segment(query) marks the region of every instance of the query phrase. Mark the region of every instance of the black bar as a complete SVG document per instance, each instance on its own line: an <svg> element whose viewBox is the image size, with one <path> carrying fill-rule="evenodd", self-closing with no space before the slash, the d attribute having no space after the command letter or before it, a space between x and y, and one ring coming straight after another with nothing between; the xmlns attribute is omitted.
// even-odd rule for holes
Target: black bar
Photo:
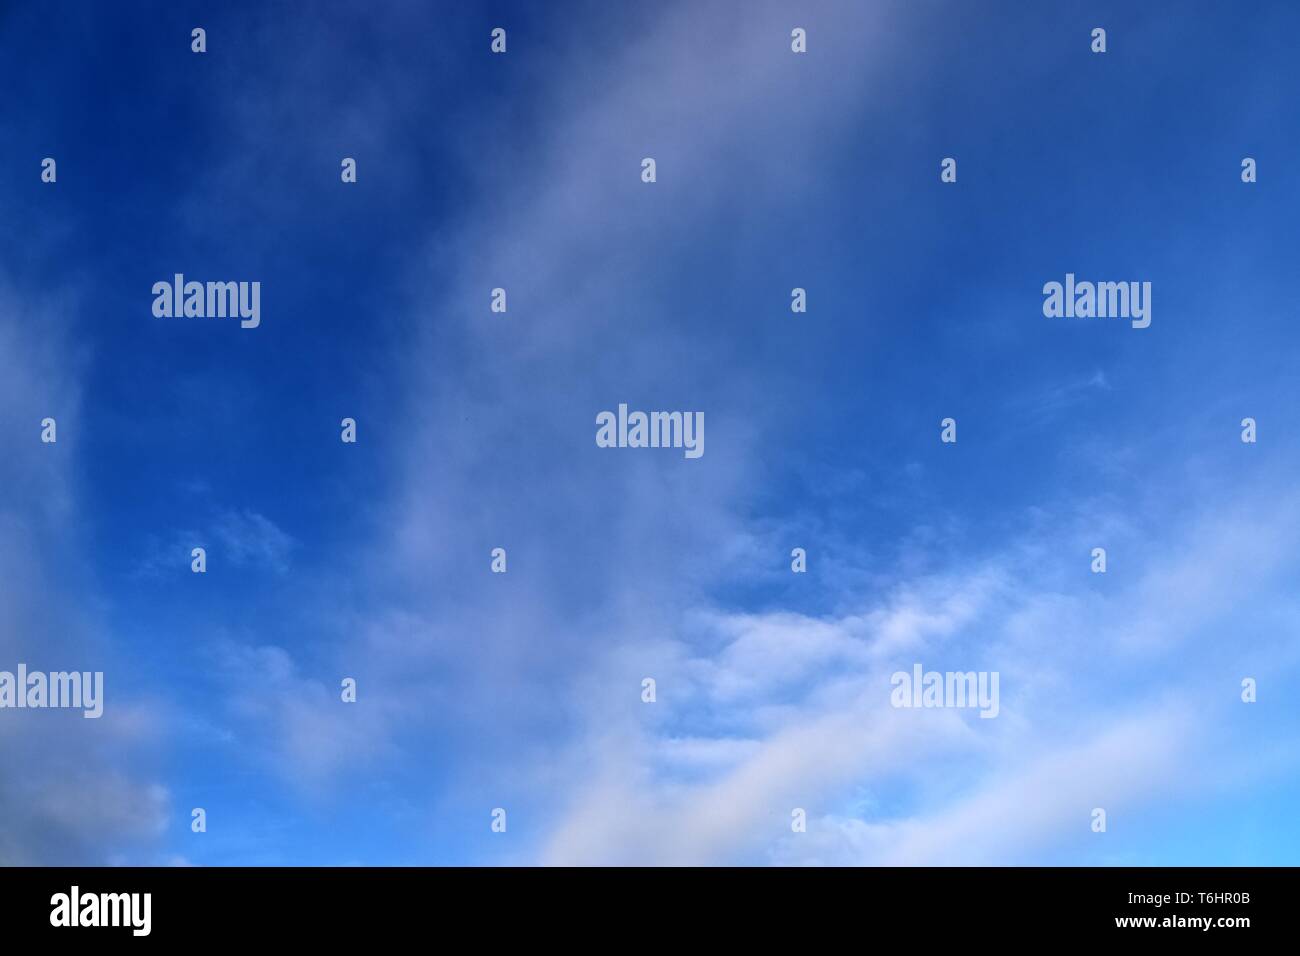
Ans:
<svg viewBox="0 0 1300 956"><path fill-rule="evenodd" d="M164 944L282 941L328 944L411 940L561 942L586 938L616 948L648 942L677 946L692 938L800 945L842 937L861 946L900 932L923 948L939 940L979 945L998 940L1130 938L1144 942L1210 940L1217 946L1295 936L1296 868L605 869L363 868L36 868L0 870L0 916L7 940L67 941L72 933L80 943L156 940ZM50 920L70 916L73 885L86 918L101 910L101 894L149 894L148 935L135 936L144 923L142 908L116 896L104 910L110 920L116 907L122 926L54 926ZM1147 920L1154 924L1118 925L1121 920ZM69 898L61 914L57 894Z"/></svg>

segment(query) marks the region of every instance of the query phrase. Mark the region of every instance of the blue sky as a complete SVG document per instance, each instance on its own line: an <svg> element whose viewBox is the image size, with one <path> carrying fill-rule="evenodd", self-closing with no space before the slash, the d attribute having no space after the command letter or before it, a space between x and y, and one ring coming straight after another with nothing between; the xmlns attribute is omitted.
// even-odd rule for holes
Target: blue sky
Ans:
<svg viewBox="0 0 1300 956"><path fill-rule="evenodd" d="M13 863L374 864L695 863L1294 864L1298 858L1296 534L1300 529L1294 328L1294 6L1264 3L1245 17L1230 4L668 3L656 4L165 4L6 4L0 12L0 432L0 668L105 670L104 719L51 711L0 711L0 861ZM890 708L889 674L913 666L1001 673L1000 716ZM705 412L706 454L595 447L595 414L618 406ZM262 283L262 324L152 316L152 284L174 275ZM1041 289L1065 276L1152 282L1152 324L1043 317ZM189 572L191 547L208 548L208 573ZM357 678L358 703L339 701L341 677ZM509 573L490 573L492 548L508 549ZM957 419L958 443L940 443L939 420ZM791 548L808 550L808 573L790 573ZM790 312L791 288L807 288L808 313ZM58 419L58 443L38 441L45 416ZM357 158L358 182L340 182L341 158ZM342 417L357 419L357 443L338 440ZM1258 443L1239 441L1244 416L1258 420ZM1096 546L1108 549L1107 574L1088 571ZM792 28L807 29L808 53L790 52ZM207 809L208 832L190 832L192 807ZM508 313L488 310L496 286L508 289ZM1239 700L1245 676L1259 681L1258 703ZM508 30L507 54L488 50L496 26ZM940 159L952 156L959 181L940 183ZM807 810L807 833L790 832L792 807ZM193 27L207 29L207 53L190 52ZM1245 156L1258 160L1259 182L1240 181ZM1090 830L1092 808L1107 808L1108 832ZM490 832L494 807L508 810L507 833ZM1108 30L1105 55L1088 49L1096 26ZM657 159L657 183L640 181L644 156ZM39 178L45 156L58 160L56 184Z"/></svg>

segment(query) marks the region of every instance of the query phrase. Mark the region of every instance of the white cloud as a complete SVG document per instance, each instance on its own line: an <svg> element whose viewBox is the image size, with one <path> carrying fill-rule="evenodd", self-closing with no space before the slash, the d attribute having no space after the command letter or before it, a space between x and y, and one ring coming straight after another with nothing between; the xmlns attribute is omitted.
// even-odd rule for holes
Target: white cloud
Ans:
<svg viewBox="0 0 1300 956"><path fill-rule="evenodd" d="M227 511L220 515L213 528L213 533L228 560L234 565L268 569L281 573L287 571L289 556L298 543L264 515L245 509Z"/></svg>
<svg viewBox="0 0 1300 956"><path fill-rule="evenodd" d="M568 810L556 823L540 858L550 863L699 863L958 864L1035 862L1047 849L1084 846L1092 807L1103 807L1131 833L1150 807L1295 766L1273 762L1286 729L1251 724L1237 695L1243 655L1268 671L1272 685L1298 665L1284 637L1297 624L1297 609L1280 588L1300 563L1285 547L1298 530L1295 493L1267 483L1236 492L1242 502L1270 500L1273 513L1264 519L1248 504L1183 518L1159 515L1163 547L1146 553L1129 575L1108 580L1109 593L1090 593L1086 573L1066 594L1058 591L1041 555L1070 553L1070 535L1007 547L999 561L909 586L852 615L819 619L777 611L766 614L706 614L714 633L665 658L690 661L660 681L661 710L617 723L593 705L587 748L598 747L593 770L573 783ZM939 669L991 669L1002 674L1002 715L989 722L955 710L895 710L887 704L889 671L914 661ZM838 809L863 785L907 794L902 810L874 806L854 817ZM706 755L715 740L719 759L683 767L661 757L687 728L694 729L690 748ZM1231 636L1252 631L1255 618L1275 622L1268 645L1245 653ZM1237 561L1250 553L1250 575L1203 574L1203 565ZM798 806L809 811L809 833L790 834L789 811ZM912 621L940 622L898 641ZM954 617L942 607L945 593L962 612ZM743 749L732 743L736 727L747 732ZM617 681L617 662L605 679Z"/></svg>
<svg viewBox="0 0 1300 956"><path fill-rule="evenodd" d="M86 566L76 473L82 444L79 375L85 360L69 343L65 301L40 308L10 290L0 291L0 445L0 477L6 490L0 510L0 669L11 671L21 662L36 670L104 671L104 715L98 720L84 720L80 711L4 709L0 717L0 865L104 864L115 852L135 853L159 837L168 813L168 791L135 768L144 745L153 742L157 716L152 703L128 698L118 678L129 665L105 628L92 571ZM42 444L39 421L48 415L58 421L58 442Z"/></svg>
<svg viewBox="0 0 1300 956"><path fill-rule="evenodd" d="M1277 573L1294 514L1276 523L1245 512L1223 526L1163 510L1137 516L1109 502L1084 517L1047 502L988 559L952 560L939 574L917 572L944 534L943 515L930 516L905 545L899 579L880 593L855 593L851 574L835 575L837 613L733 613L711 593L730 563L755 560L759 539L747 512L785 423L778 390L698 318L649 286L644 250L703 224L735 194L795 205L802 193L786 151L754 148L755 138L813 151L873 89L868 80L894 57L868 10L835 5L839 29L873 51L836 64L833 83L812 98L798 94L786 60L766 53L785 44L790 24L781 6L761 6L737 21L723 7L686 5L653 32L599 56L590 73L613 78L593 96L589 75L546 94L551 138L483 162L483 192L494 200L429 246L409 289L420 332L397 363L411 394L396 500L383 533L355 559L385 611L340 614L339 666L366 666L366 688L391 706L349 731L325 711L325 693L271 649L254 652L268 676L238 699L289 772L329 778L348 748L382 747L411 759L449 728L474 743L453 755L466 800L493 801L509 786L547 826L529 841L542 862L715 863L793 859L835 862L1001 861L1015 840L1036 847L1067 839L1094 783L1119 807L1136 807L1177 785L1189 751L1165 745L1185 710L1142 687L1129 688L1114 659L1137 652L1124 627L1148 636L1146 665L1169 668L1164 684L1204 693L1207 638L1205 628L1228 622L1248 581L1207 571L1201 558L1145 551L1140 537L1154 527L1164 542L1183 530L1195 553L1240 556L1259 538L1262 558ZM598 454L591 440L595 412L643 394L709 409L709 450L700 462ZM1002 716L989 722L951 711L903 712L888 707L888 674L912 662L1004 673ZM1077 539L1104 530L1115 561L1143 569L1106 578L1110 591L1061 570L1062 554L1088 554ZM840 807L862 785L907 788L909 811L852 820ZM1054 410L1107 392L1110 381L1100 373L1051 397ZM826 825L799 844L789 838L789 809L800 805ZM660 189L650 201L634 175L644 154L660 159ZM511 312L490 316L485 292L507 284ZM487 574L488 550L509 549L509 576ZM659 702L640 704L638 682L648 674L659 680ZM286 706L285 698L319 699L319 706Z"/></svg>

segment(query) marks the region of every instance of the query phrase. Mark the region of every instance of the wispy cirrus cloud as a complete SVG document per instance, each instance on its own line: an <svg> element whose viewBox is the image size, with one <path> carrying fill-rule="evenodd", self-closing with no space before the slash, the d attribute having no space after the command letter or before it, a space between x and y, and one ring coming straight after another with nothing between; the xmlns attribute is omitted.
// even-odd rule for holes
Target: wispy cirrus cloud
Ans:
<svg viewBox="0 0 1300 956"><path fill-rule="evenodd" d="M104 671L103 718L86 721L80 711L5 708L0 717L0 865L104 864L121 859L149 862L170 820L170 796L142 755L158 742L158 708L152 699L130 691L129 660L107 625L96 575L84 552L85 514L79 467L86 439L81 397L85 355L71 345L72 301L49 301L6 287L0 293L0 440L7 451L0 458L0 476L6 489L0 511L0 670L13 672L20 662L35 670ZM43 444L41 422L49 416L57 422L57 442Z"/></svg>
<svg viewBox="0 0 1300 956"><path fill-rule="evenodd" d="M1160 516L1163 535L1176 549L1144 554L1142 572L1099 593L1082 574L1066 588L1029 562L1024 548L1012 549L996 562L922 582L907 582L880 607L845 617L803 620L786 613L714 615L709 637L673 647L660 671L661 701L613 725L593 711L592 735L600 769L574 782L570 812L558 822L542 859L557 863L660 863L1003 864L1039 861L1054 848L1073 847L1078 860L1102 861L1113 850L1105 843L1083 844L1093 808L1100 807L1122 822L1222 785L1237 772L1244 788L1261 763L1238 749L1247 740L1254 755L1283 745L1296 728L1273 724L1265 736L1240 698L1240 679L1249 675L1276 688L1296 673L1300 653L1286 651L1287 635L1300 621L1300 609L1278 586L1297 570L1297 557L1281 545L1297 532L1295 494L1279 500L1276 486L1246 496L1274 500L1281 509L1265 520L1245 509L1196 515L1187 523ZM889 705L890 673L916 661L940 670L994 669L1002 674L1002 715L988 722L955 712L896 710ZM861 785L910 795L901 806L847 817L841 807ZM1207 554L1233 563L1249 541L1253 580L1200 573ZM691 749L714 759L685 767L667 759L686 727L695 728ZM1244 647L1230 637L1256 627L1246 621L1271 621L1271 635ZM898 623L923 619L941 622L898 641ZM805 807L810 821L807 834L790 833L790 811ZM1039 540L1029 551L1068 552L1068 542ZM1273 776L1294 773L1295 763L1264 761ZM979 601L961 600L962 582L972 582ZM946 597L963 609L956 617L943 609Z"/></svg>
<svg viewBox="0 0 1300 956"><path fill-rule="evenodd" d="M804 425L788 399L810 383L770 354L742 349L756 319L716 290L760 281L751 266L718 260L702 288L687 287L673 249L684 230L722 237L743 214L770 225L818 194L812 175L843 120L873 98L872 76L891 62L878 13L846 4L822 10L842 57L808 96L792 60L768 56L788 38L788 12L765 5L738 22L721 6L692 7L600 55L604 86L558 81L542 95L561 123L521 152L486 161L477 172L489 201L428 243L411 272L413 310L448 301L437 321L418 321L398 363L413 427L382 470L396 475L378 536L365 549L365 596L345 606L330 663L365 670L365 692L398 706L364 720L365 734L337 734L324 764L296 744L332 722L309 709L269 710L279 683L251 688L248 711L267 715L270 749L289 756L284 773L317 766L321 787L377 743L395 766L435 754L461 778L450 797L459 806L522 808L533 825L510 845L515 857L548 863L1011 862L1071 844L1095 804L1138 815L1181 788L1207 752L1178 737L1242 720L1234 684L1213 683L1235 659L1214 634L1240 622L1244 583L1185 556L1260 554L1271 585L1248 589L1257 615L1287 623L1292 610L1273 585L1290 568L1283 544L1294 529L1284 483L1260 482L1254 498L1283 504L1267 521L1246 510L1221 519L1222 496L1195 510L1164 507L1149 446L1127 433L1066 449L1093 471L1155 485L1128 498L1039 492L994 543L958 535L980 503L962 512L929 486L955 468L881 450L891 482L791 441ZM710 423L710 451L690 473L652 458L600 457L589 440L595 412L633 394L704 407ZM998 721L889 707L889 675L912 664L1001 672L1004 700ZM1094 364L1086 374L1031 383L994 407L1038 426L1114 396L1113 374ZM836 562L819 580L821 611L796 595L755 608L720 595L738 580L784 581L789 542L834 541ZM758 493L787 448L799 447L806 505L768 516ZM875 498L919 519L885 533L860 520L827 521L811 504ZM886 572L862 559L863 539L885 536L898 565ZM1085 557L1099 539L1112 549L1112 575L1090 578ZM658 192L645 193L635 174L643 155L659 159ZM510 312L488 314L486 290L508 285ZM509 550L509 575L487 573L488 550ZM809 833L790 834L791 808L809 810ZM638 699L644 676L659 681L655 705ZM782 275L769 300L779 303L796 281ZM1207 695L1214 702L1190 710L1177 694ZM855 811L863 788L888 795Z"/></svg>

